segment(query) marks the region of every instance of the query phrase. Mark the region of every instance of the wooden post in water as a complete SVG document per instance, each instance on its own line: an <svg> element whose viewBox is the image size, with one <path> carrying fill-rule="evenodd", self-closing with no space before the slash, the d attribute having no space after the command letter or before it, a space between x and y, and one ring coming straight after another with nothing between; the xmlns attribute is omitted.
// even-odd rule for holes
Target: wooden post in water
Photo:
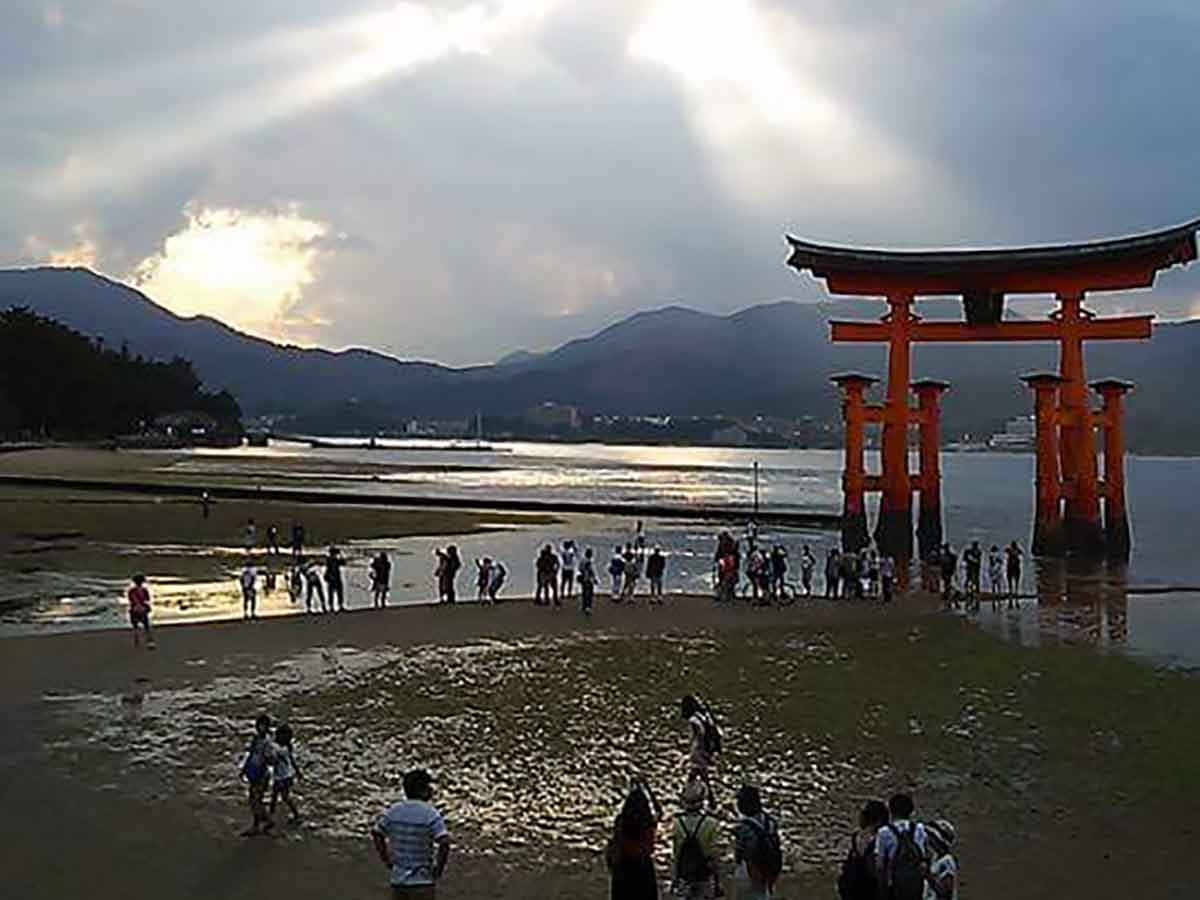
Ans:
<svg viewBox="0 0 1200 900"><path fill-rule="evenodd" d="M1065 545L1062 504L1062 481L1060 473L1059 418L1058 396L1062 380L1059 375L1048 373L1038 373L1025 376L1021 379L1035 392L1036 453L1036 493L1032 553L1036 556L1061 556Z"/></svg>
<svg viewBox="0 0 1200 900"><path fill-rule="evenodd" d="M841 389L844 427L843 512L841 530L842 550L856 552L867 546L870 542L867 526L865 507L866 476L864 455L865 445L864 427L866 419L865 391L879 379L864 375L852 373L834 376L830 379Z"/></svg>
<svg viewBox="0 0 1200 900"><path fill-rule="evenodd" d="M1123 409L1124 397L1133 387L1133 383L1115 379L1106 379L1092 383L1091 387L1100 394L1103 406L1096 418L1104 433L1104 529L1106 554L1109 559L1120 562L1128 561L1131 550L1131 539L1126 507L1125 469L1123 427Z"/></svg>
<svg viewBox="0 0 1200 900"><path fill-rule="evenodd" d="M938 552L943 542L943 525L941 513L940 432L940 397L949 387L947 382L928 379L912 383L918 402L915 418L919 428L919 505L917 535L919 556L923 561Z"/></svg>

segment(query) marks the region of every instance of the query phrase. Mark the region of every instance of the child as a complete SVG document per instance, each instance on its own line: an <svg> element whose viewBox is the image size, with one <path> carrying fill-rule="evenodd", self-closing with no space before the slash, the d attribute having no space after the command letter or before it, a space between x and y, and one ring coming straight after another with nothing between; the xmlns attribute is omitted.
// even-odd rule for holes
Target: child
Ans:
<svg viewBox="0 0 1200 900"><path fill-rule="evenodd" d="M155 647L151 634L149 619L151 605L149 592L145 585L145 576L141 574L135 574L132 579L133 585L128 589L129 615L133 636L133 644L136 649L140 644L138 626L144 628L147 650Z"/></svg>
<svg viewBox="0 0 1200 900"><path fill-rule="evenodd" d="M241 777L248 783L248 801L253 820L250 828L243 832L243 836L253 836L270 830L273 826L264 803L264 798L271 779L271 768L275 760L275 748L269 736L271 721L264 713L255 719L255 732L247 748L246 757L241 769Z"/></svg>
<svg viewBox="0 0 1200 900"><path fill-rule="evenodd" d="M291 796L293 783L300 773L294 757L292 729L286 723L278 726L275 732L275 759L273 769L273 780L269 816L273 820L276 804L281 799L288 807L291 814L289 820L290 824L300 823L301 817L299 811Z"/></svg>
<svg viewBox="0 0 1200 900"><path fill-rule="evenodd" d="M958 900L957 868L957 862L951 851L956 838L955 827L947 820L943 819L926 826L926 836L931 859L930 868L926 878L925 900Z"/></svg>

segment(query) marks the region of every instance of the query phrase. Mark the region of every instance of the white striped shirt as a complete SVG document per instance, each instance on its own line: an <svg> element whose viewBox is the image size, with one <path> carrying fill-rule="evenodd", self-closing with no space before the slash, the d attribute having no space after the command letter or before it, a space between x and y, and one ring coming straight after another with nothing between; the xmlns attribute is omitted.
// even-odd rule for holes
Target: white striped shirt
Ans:
<svg viewBox="0 0 1200 900"><path fill-rule="evenodd" d="M433 870L435 861L434 842L448 835L442 816L432 805L420 800L405 800L396 803L380 816L374 827L374 832L387 838L390 858L392 863L390 883L395 886L427 885L434 883Z"/></svg>

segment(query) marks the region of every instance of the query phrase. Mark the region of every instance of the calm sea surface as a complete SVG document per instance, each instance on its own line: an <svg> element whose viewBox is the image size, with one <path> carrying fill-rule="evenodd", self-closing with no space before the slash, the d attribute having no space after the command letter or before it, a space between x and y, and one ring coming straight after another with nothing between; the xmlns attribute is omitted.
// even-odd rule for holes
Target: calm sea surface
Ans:
<svg viewBox="0 0 1200 900"><path fill-rule="evenodd" d="M477 451L386 442L376 450L355 446L312 448L294 443L223 451L197 450L171 466L169 471L199 482L234 476L276 485L372 493L487 498L592 501L597 504L633 502L753 508L755 462L759 463L759 503L765 510L839 510L841 452L514 443ZM993 632L1031 643L1083 642L1124 648L1178 664L1200 665L1200 596L1185 589L1200 586L1200 556L1194 549L1200 488L1200 459L1132 458L1127 467L1135 549L1127 572L1086 572L1066 577L1056 568L1027 565L1024 591L1040 594L1016 612L981 613L980 623ZM943 456L946 533L956 547L977 538L986 546L1016 539L1027 548L1033 501L1033 459L1031 455L976 453ZM602 515L572 518L562 527L505 530L453 539L467 564L460 579L460 596L473 597L473 559L487 554L504 560L510 572L509 592L522 595L532 591L532 557L540 544L570 537L596 549L603 568L614 545L630 540L634 523ZM449 541L416 537L351 545L350 606L367 606L365 559L381 548L392 554L394 602L429 602L433 548ZM700 523L647 521L649 540L669 553L668 586L671 591L707 591L713 527ZM120 625L120 585L94 584L86 591L72 584L7 629ZM236 613L237 597L232 571L227 581L159 586L156 614L160 620L221 618ZM803 542L819 554L836 539L831 533L788 531L771 535L797 554ZM264 601L267 615L296 612L282 588Z"/></svg>

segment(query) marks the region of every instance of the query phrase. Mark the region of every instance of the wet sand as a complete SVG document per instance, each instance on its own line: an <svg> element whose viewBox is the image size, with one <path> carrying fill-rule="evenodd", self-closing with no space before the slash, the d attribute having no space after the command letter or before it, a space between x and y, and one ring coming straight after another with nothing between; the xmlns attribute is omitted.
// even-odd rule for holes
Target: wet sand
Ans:
<svg viewBox="0 0 1200 900"><path fill-rule="evenodd" d="M702 598L671 598L663 609L616 607L603 599L589 622L573 606L554 611L516 602L489 609L472 605L160 628L156 652L133 651L127 634L109 631L1 641L0 828L6 836L6 885L16 897L385 897L385 875L362 835L372 813L395 793L400 768L425 761L443 776L439 795L458 843L442 897L605 897L608 891L598 853L621 783L635 766L650 775L671 809L684 735L672 705L682 691L698 688L714 700L726 729L722 815L738 780L761 781L787 835L788 870L781 897L829 896L845 830L865 796L913 786L925 816L949 815L958 825L965 897L1184 897L1199 789L1186 738L1200 731L1200 698L1195 679L1078 649L1036 650L1003 645L955 617L929 613L929 601L914 596L900 608L800 606L790 609L718 609ZM235 759L253 716L265 708L298 724L308 777L298 792L310 816L307 826L255 841L234 837L243 817Z"/></svg>

